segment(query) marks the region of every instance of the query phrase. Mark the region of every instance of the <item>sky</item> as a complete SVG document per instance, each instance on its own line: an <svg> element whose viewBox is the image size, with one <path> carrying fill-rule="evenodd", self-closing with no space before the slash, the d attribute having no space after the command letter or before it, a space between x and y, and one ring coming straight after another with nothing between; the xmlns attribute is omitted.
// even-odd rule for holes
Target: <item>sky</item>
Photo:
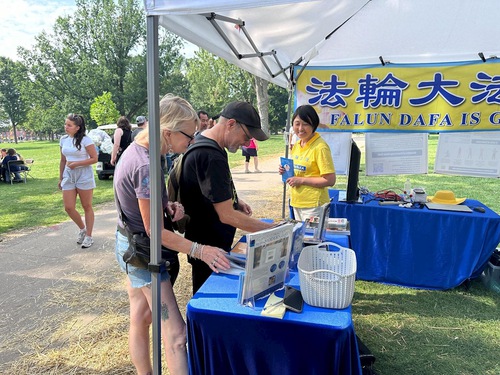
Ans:
<svg viewBox="0 0 500 375"><path fill-rule="evenodd" d="M0 0L0 55L11 58L18 61L17 52L18 45L29 49L35 42L35 37L43 31L51 32L56 19L60 16L71 14L76 8L74 0Z"/></svg>
<svg viewBox="0 0 500 375"><path fill-rule="evenodd" d="M21 46L28 49L35 44L35 37L43 31L48 33L52 33L54 23L57 17L67 15L73 13L76 9L75 0L0 0L0 56L8 57L14 60L18 60L17 53L17 47ZM183 53L188 57L192 57L197 47L188 43Z"/></svg>

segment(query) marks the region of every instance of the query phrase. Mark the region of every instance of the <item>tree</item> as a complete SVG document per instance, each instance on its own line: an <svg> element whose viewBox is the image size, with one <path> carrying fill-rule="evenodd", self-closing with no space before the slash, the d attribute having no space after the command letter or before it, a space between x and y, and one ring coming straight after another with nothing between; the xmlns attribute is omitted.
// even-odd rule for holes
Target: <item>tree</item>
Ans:
<svg viewBox="0 0 500 375"><path fill-rule="evenodd" d="M275 134L281 131L285 128L286 124L286 120L288 111L288 91L281 87L274 84L270 84L268 92L269 96L269 116L270 132Z"/></svg>
<svg viewBox="0 0 500 375"><path fill-rule="evenodd" d="M254 78L255 84L255 88L257 99L258 110L261 118L261 122L262 128L265 132L269 134L269 103L268 88L269 82L256 76Z"/></svg>
<svg viewBox="0 0 500 375"><path fill-rule="evenodd" d="M34 108L41 109L46 108L57 111L56 117L62 119L69 113L73 112L83 114L91 126L90 107L95 98L108 91L114 99L119 114L132 118L138 114L146 114L147 100L146 51L146 18L141 4L136 0L76 0L77 10L70 16L57 18L52 34L42 33L36 37L36 43L32 50L19 49L19 53L29 71L31 83L27 91ZM161 65L160 90L164 92L171 91L178 87L182 93L188 93L186 82L180 71L183 61L181 53L182 39L169 33L162 33L160 41L160 57ZM50 128L56 133L60 128L61 121L41 124L35 124L30 121L30 126Z"/></svg>
<svg viewBox="0 0 500 375"><path fill-rule="evenodd" d="M115 103L113 102L111 93L105 92L100 96L96 97L91 105L90 110L90 115L93 120L99 125L111 123L115 123L120 116L119 112L116 107Z"/></svg>
<svg viewBox="0 0 500 375"><path fill-rule="evenodd" d="M16 144L18 143L16 130L17 126L23 122L26 117L27 107L22 97L21 90L22 82L27 79L25 67L22 64L5 57L0 57L0 105L10 121L13 128L14 140Z"/></svg>
<svg viewBox="0 0 500 375"><path fill-rule="evenodd" d="M237 100L246 101L254 104L256 97L253 77L251 74L204 50L200 49L195 54L194 58L188 59L186 74L190 84L190 92L191 104L198 110L205 110L212 116L218 114L229 102Z"/></svg>
<svg viewBox="0 0 500 375"><path fill-rule="evenodd" d="M276 133L284 127L286 119L288 94L286 90L281 88L251 74L204 50L200 49L196 53L194 58L187 60L187 76L191 89L191 102L195 108L205 110L212 115L220 113L226 104L235 100L247 100L256 106L261 117L263 129L269 133Z"/></svg>

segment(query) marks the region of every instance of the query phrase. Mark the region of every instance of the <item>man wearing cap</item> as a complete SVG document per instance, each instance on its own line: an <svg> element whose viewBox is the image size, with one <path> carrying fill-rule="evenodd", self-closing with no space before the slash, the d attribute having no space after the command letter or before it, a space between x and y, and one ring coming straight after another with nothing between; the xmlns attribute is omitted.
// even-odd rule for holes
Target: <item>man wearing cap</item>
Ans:
<svg viewBox="0 0 500 375"><path fill-rule="evenodd" d="M136 119L137 128L132 132L132 141L134 140L137 134L138 134L148 126L148 122L145 116L138 116Z"/></svg>
<svg viewBox="0 0 500 375"><path fill-rule="evenodd" d="M252 137L260 141L268 140L268 136L261 129L260 117L252 105L246 102L232 102L226 106L220 115L219 121L211 128L207 129L195 138L195 143L201 140L212 142L214 147L206 146L195 148L184 156L182 172L180 177L179 186L182 193L181 202L184 206L186 214L190 216L190 221L187 223L185 237L196 242L219 247L227 251L231 250L236 228L249 232L254 232L266 229L273 225L251 217L252 213L250 206L238 198L231 175L226 149L230 152L235 153L243 146L248 146ZM192 266L193 288L193 295L212 273L209 267L195 259L188 258Z"/></svg>

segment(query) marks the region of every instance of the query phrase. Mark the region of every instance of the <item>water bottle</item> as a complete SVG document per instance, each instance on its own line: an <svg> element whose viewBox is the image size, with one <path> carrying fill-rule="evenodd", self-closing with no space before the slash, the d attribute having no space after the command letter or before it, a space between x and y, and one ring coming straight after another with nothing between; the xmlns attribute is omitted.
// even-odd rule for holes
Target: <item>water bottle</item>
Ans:
<svg viewBox="0 0 500 375"><path fill-rule="evenodd" d="M409 199L411 194L411 183L409 178L405 181L404 186L404 194L406 199Z"/></svg>

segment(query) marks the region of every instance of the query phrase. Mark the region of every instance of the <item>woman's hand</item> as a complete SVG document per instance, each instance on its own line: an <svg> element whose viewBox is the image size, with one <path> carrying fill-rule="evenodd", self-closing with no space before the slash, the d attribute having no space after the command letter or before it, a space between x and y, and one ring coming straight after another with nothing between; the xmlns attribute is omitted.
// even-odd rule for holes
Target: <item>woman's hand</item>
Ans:
<svg viewBox="0 0 500 375"><path fill-rule="evenodd" d="M287 179L286 182L289 186L294 187L298 187L304 184L304 178L295 176Z"/></svg>
<svg viewBox="0 0 500 375"><path fill-rule="evenodd" d="M171 217L173 222L177 221L181 219L185 216L184 208L183 205L178 202L171 202L169 201L167 205L167 212Z"/></svg>
<svg viewBox="0 0 500 375"><path fill-rule="evenodd" d="M74 169L78 166L77 163L79 162L74 161L72 162L67 162L66 165L69 169L73 170Z"/></svg>
<svg viewBox="0 0 500 375"><path fill-rule="evenodd" d="M285 168L281 165L279 165L279 174L282 175L285 173Z"/></svg>
<svg viewBox="0 0 500 375"><path fill-rule="evenodd" d="M215 247L206 245L202 245L203 247L201 251L200 259L206 263L214 272L219 273L219 270L226 270L230 268L229 260L225 257L225 253L222 249Z"/></svg>

